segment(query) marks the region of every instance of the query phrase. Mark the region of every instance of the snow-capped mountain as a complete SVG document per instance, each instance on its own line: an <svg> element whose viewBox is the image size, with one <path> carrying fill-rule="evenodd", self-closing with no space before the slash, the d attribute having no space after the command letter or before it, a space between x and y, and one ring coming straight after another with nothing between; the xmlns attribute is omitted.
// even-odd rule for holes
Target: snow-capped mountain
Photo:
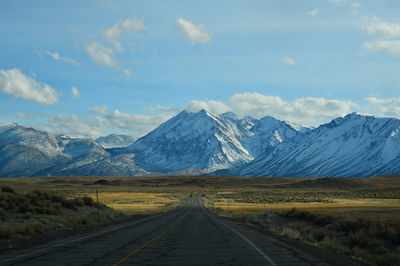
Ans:
<svg viewBox="0 0 400 266"><path fill-rule="evenodd" d="M361 177L394 174L400 174L400 120L388 118L377 118L353 113L341 118L337 118L332 121L304 134L300 134L278 145L271 151L262 154L255 160L239 168L231 169L230 174L248 176L268 176L321 177L339 176L352 177Z"/></svg>
<svg viewBox="0 0 400 266"><path fill-rule="evenodd" d="M84 171L80 174L76 169L84 169L81 167L91 165L96 162L103 162L104 165L111 165L115 159L100 145L91 139L73 138L58 136L42 131L16 124L2 124L0 127L0 177L25 176L29 176L60 175L64 173L69 173L78 175L87 175L89 171ZM146 173L136 167L131 157L126 155L122 157L118 157L123 164L126 163L126 166L122 167L127 175L134 173ZM103 173L113 173L116 171L108 171L103 170ZM95 170L99 172L102 166ZM93 170L93 174L97 173Z"/></svg>
<svg viewBox="0 0 400 266"><path fill-rule="evenodd" d="M32 128L25 127L15 124L4 124L0 126L0 176L30 176L36 172L49 167L60 164L65 164L68 160L68 156L62 154L60 147L58 145L58 141L55 136Z"/></svg>
<svg viewBox="0 0 400 266"><path fill-rule="evenodd" d="M302 128L300 128L297 130L287 123L283 121L281 121L269 116L267 116L259 120L255 120L253 126L248 129L249 133L249 137L243 140L243 144L246 149L256 158L262 153L268 152L274 148L277 145L284 141L297 136Z"/></svg>
<svg viewBox="0 0 400 266"><path fill-rule="evenodd" d="M261 153L268 151L278 144L300 133L287 123L268 117L259 120L250 117L240 118L233 113L226 113L218 116L203 110L196 113L183 111L131 145L125 148L120 148L125 141L132 141L131 137L112 135L96 140L58 136L31 128L13 124L0 125L0 176L73 175L147 175L151 172L157 172L174 175L183 173L204 174L220 169L226 169L248 163Z"/></svg>
<svg viewBox="0 0 400 266"><path fill-rule="evenodd" d="M109 135L102 137L97 138L96 141L98 143L103 147L106 148L118 148L127 147L134 143L136 139L137 138L135 138L131 136L125 135L109 134Z"/></svg>
<svg viewBox="0 0 400 266"><path fill-rule="evenodd" d="M106 157L96 161L78 166L60 170L56 171L52 171L52 175L59 176L141 176L150 175L151 173L144 169L136 165L134 158L134 154L120 154L122 155L110 156Z"/></svg>
<svg viewBox="0 0 400 266"><path fill-rule="evenodd" d="M203 170L203 172L209 172L241 165L251 161L256 156L279 143L298 134L296 130L286 123L267 116L260 120L247 117L243 119L238 118L234 113L226 113L218 116L203 110L196 113L184 111L169 120L124 150L119 153L130 152L137 154L145 164L140 165L148 170L162 172L175 172L187 169L193 170Z"/></svg>
<svg viewBox="0 0 400 266"><path fill-rule="evenodd" d="M250 117L240 118L232 113L225 113L218 116L203 110L196 113L183 111L128 147L106 149L93 139L58 136L42 131L16 124L0 124L0 177L53 175L54 176L132 176L156 174L180 175L185 174L208 174L212 173L248 176L274 176L323 177L334 176L359 177L396 174L400 174L400 119L378 118L353 113L315 128L306 128L267 116L261 119L255 119ZM118 141L110 141L113 145Z"/></svg>
<svg viewBox="0 0 400 266"><path fill-rule="evenodd" d="M140 166L152 171L170 172L188 169L206 169L210 171L229 167L235 164L241 164L251 161L253 158L247 150L246 150L239 140L245 137L242 131L235 122L228 119L224 119L203 110L197 113L192 113L184 111L164 123L147 135L139 139L133 144L124 150L122 149L122 153L128 152L136 154L142 158L145 165Z"/></svg>

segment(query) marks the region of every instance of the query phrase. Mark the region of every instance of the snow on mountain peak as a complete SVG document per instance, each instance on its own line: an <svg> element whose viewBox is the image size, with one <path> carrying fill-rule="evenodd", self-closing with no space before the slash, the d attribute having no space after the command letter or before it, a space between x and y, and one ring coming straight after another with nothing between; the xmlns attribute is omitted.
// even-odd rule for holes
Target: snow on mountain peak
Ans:
<svg viewBox="0 0 400 266"><path fill-rule="evenodd" d="M131 136L125 135L109 134L109 135L102 137L96 138L96 142L103 146L105 148L119 148L126 147L132 144L133 144L136 139Z"/></svg>
<svg viewBox="0 0 400 266"><path fill-rule="evenodd" d="M352 113L342 118L338 118L307 133L298 135L278 145L268 154L263 154L240 169L232 170L232 174L254 176L304 176L317 177L340 176L373 176L400 173L400 138L392 137L400 127L400 120L389 118L378 118Z"/></svg>
<svg viewBox="0 0 400 266"><path fill-rule="evenodd" d="M233 112L226 112L224 113L219 115L219 117L224 118L226 118L234 120L238 120L240 119L238 115Z"/></svg>
<svg viewBox="0 0 400 266"><path fill-rule="evenodd" d="M392 118L377 118L369 115L354 113L334 119L330 122L315 128L307 128L268 116L258 119L247 117L241 118L232 112L216 115L202 109L198 112L183 111L131 145L124 148L116 148L119 142L124 141L126 136L113 134L96 140L59 136L13 123L9 124L0 124L0 162L4 162L0 167L0 176L74 175L144 175L157 173L208 173L221 169L230 169L230 174L250 176L317 176L321 177L334 176L372 176L400 173L400 120ZM112 149L104 150L107 142Z"/></svg>
<svg viewBox="0 0 400 266"><path fill-rule="evenodd" d="M168 172L186 169L216 169L227 168L234 164L247 162L254 159L242 145L239 139L242 137L242 132L238 124L230 120L222 118L207 111L203 110L196 113L184 111L162 124L157 128L145 136L139 139L133 144L120 152L132 152L138 154L146 164L144 168L154 171Z"/></svg>
<svg viewBox="0 0 400 266"><path fill-rule="evenodd" d="M391 132L390 136L392 137L399 136L400 130L399 132L399 128L395 129L395 130Z"/></svg>

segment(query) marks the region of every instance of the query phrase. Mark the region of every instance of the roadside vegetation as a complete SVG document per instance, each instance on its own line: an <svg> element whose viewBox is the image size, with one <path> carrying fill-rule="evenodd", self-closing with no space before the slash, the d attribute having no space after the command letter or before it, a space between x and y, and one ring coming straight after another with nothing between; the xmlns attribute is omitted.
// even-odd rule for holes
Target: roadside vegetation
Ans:
<svg viewBox="0 0 400 266"><path fill-rule="evenodd" d="M124 214L119 213L103 205L97 205L91 197L82 197L70 199L53 191L34 189L24 193L17 192L14 188L7 186L1 186L0 201L0 240L13 239L26 239L47 232L57 230L73 229L107 222L123 218Z"/></svg>
<svg viewBox="0 0 400 266"><path fill-rule="evenodd" d="M334 186L316 186L320 180L314 183L307 180L309 187L304 187L301 181L290 186L285 185L278 189L259 191L252 193L244 190L228 191L221 191L210 195L206 195L203 199L207 207L217 214L237 221L295 239L376 265L400 265L400 187L398 182L389 182L392 186L371 188L366 181L373 181L375 180L365 180L349 181L362 184L358 187L348 186L349 182L344 180L345 185L338 183Z"/></svg>
<svg viewBox="0 0 400 266"><path fill-rule="evenodd" d="M324 214L302 211L294 209L280 212L268 211L263 214L252 214L240 215L224 212L220 209L216 210L217 214L254 226L286 236L292 239L304 241L310 244L331 250L338 253L378 265L400 265L400 218L396 218L372 221L368 219L356 217Z"/></svg>

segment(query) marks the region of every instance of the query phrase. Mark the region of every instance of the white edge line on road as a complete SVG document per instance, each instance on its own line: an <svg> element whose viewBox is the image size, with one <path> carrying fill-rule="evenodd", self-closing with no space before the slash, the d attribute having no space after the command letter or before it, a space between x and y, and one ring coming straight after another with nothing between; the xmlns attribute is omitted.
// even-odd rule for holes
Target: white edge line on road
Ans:
<svg viewBox="0 0 400 266"><path fill-rule="evenodd" d="M97 236L113 232L113 231L117 231L126 227L134 226L136 224L140 222L148 220L156 217L161 215L156 215L152 217L147 217L141 220L135 221L132 223L124 224L114 228L104 230L93 234L87 235L83 237L73 239L69 241L65 242L58 243L38 250L34 250L30 252L19 255L6 259L0 261L0 264L7 262L14 261L21 258L38 254L53 248L60 247L77 242L88 239L97 237Z"/></svg>
<svg viewBox="0 0 400 266"><path fill-rule="evenodd" d="M259 253L264 259L272 265L274 266L278 265L269 257L260 249L251 241L243 235L228 225L224 223L218 219L216 219L217 221L235 233L243 239Z"/></svg>

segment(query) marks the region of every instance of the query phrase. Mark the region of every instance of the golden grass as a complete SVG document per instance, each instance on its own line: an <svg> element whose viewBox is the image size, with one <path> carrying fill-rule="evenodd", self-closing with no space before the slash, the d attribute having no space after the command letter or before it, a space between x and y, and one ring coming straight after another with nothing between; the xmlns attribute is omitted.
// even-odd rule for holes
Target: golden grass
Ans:
<svg viewBox="0 0 400 266"><path fill-rule="evenodd" d="M163 212L175 207L179 204L179 200L176 198L168 198L168 195L160 193L148 193L126 192L98 192L99 202L113 209L131 214L146 214L150 213ZM96 194L86 194L89 196L96 201Z"/></svg>
<svg viewBox="0 0 400 266"><path fill-rule="evenodd" d="M330 199L330 202L292 202L272 204L264 203L251 203L237 202L230 200L228 205L228 199L219 199L219 201L213 201L214 208L219 208L224 211L228 211L234 214L242 215L243 214L260 214L264 213L268 210L281 211L287 210L295 208L301 210L305 210L310 212L329 213L344 215L349 214L368 218L376 218L378 215L382 218L391 218L400 214L400 199L374 199L366 198L364 199Z"/></svg>
<svg viewBox="0 0 400 266"><path fill-rule="evenodd" d="M152 177L49 177L27 178L0 178L0 185L12 186L17 192L26 193L36 188L54 191L70 198L91 194L92 198L98 188L100 194L100 201L111 207L133 213L139 213L160 211L170 203L167 198L160 195L168 195L170 200L181 201L185 196L192 194L207 195L207 206L213 206L227 210L227 199L230 199L231 205L229 211L239 213L264 213L267 209L282 210L293 208L304 209L316 212L356 213L362 216L373 215L377 213L388 216L399 216L399 211L394 210L400 207L398 201L400 197L400 176L390 176L360 179L346 178L256 178L225 176L158 176ZM109 198L108 194L115 198Z"/></svg>

